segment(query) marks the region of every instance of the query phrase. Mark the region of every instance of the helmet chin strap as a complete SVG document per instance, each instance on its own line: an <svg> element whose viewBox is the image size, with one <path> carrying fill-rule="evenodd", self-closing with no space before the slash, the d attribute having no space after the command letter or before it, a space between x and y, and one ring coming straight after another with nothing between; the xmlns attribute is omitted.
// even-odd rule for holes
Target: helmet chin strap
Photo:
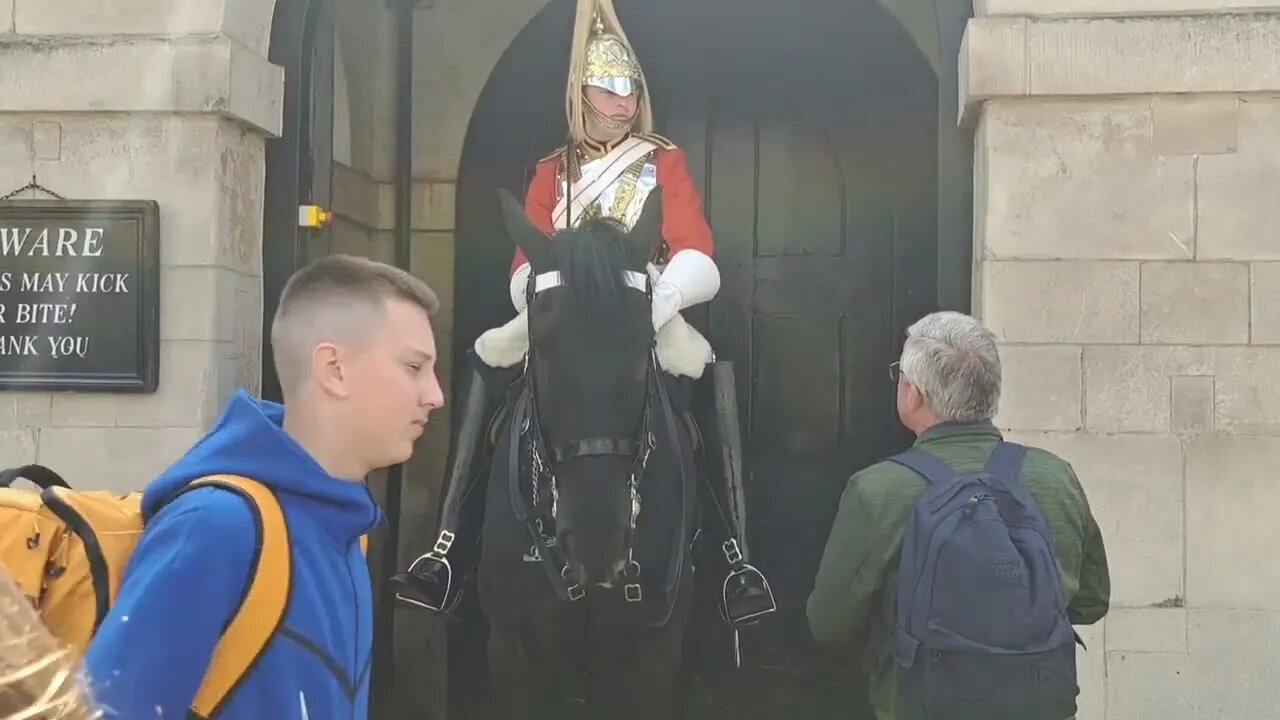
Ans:
<svg viewBox="0 0 1280 720"><path fill-rule="evenodd" d="M584 92L583 102L587 111L595 122L605 129L615 132L624 132L630 129L634 125L635 121L639 114L639 106L630 118L623 120L619 120L608 116L603 113L586 97Z"/></svg>

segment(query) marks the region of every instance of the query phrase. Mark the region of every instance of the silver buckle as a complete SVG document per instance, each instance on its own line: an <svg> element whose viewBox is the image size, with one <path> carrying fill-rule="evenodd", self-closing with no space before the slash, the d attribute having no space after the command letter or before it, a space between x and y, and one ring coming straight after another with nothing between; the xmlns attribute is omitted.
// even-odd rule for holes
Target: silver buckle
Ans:
<svg viewBox="0 0 1280 720"><path fill-rule="evenodd" d="M624 588L626 602L631 603L635 603L642 602L643 596L641 585L637 584L627 584Z"/></svg>
<svg viewBox="0 0 1280 720"><path fill-rule="evenodd" d="M441 556L447 555L452 545L456 538L455 534L447 530L441 530L438 538L433 548L433 552Z"/></svg>
<svg viewBox="0 0 1280 720"><path fill-rule="evenodd" d="M743 556L735 539L731 538L723 543L722 549L725 555L727 561L731 566L737 564L743 560Z"/></svg>

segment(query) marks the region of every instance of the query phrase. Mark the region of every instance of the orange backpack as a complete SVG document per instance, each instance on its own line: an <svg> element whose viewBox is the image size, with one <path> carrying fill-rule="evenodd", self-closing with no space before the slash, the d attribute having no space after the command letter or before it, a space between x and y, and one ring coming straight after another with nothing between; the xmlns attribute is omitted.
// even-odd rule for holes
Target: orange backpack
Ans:
<svg viewBox="0 0 1280 720"><path fill-rule="evenodd" d="M56 472L38 464L0 471L0 564L34 605L53 636L82 655L115 599L130 557L143 531L141 493L116 494L105 491L74 491ZM215 485L242 495L256 512L261 530L254 575L238 611L224 631L191 709L197 717L211 718L279 628L287 606L291 564L288 533L282 510L269 488L245 477L217 474L194 481L187 488ZM42 488L39 492L10 487L17 478L25 478Z"/></svg>

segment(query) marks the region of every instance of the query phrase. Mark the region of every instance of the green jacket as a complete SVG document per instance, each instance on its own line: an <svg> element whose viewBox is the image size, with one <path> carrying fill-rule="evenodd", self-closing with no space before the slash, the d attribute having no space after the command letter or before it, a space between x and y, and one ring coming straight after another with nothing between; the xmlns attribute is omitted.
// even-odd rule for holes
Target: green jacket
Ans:
<svg viewBox="0 0 1280 720"><path fill-rule="evenodd" d="M886 460L856 473L846 485L807 606L808 619L816 643L846 645L862 649L861 662L872 703L880 720L895 719L896 674L885 631L895 623L895 588L901 547L915 500L927 487L928 481L911 470ZM1107 613L1111 585L1103 541L1083 490L1069 463L1046 451L1029 448L1018 480L1039 506L1049 526L1068 604L1068 617L1075 626L1095 623ZM960 472L980 472L1002 434L990 422L974 424L943 424L924 432L914 444L938 456ZM877 633L870 632L879 618L883 623Z"/></svg>

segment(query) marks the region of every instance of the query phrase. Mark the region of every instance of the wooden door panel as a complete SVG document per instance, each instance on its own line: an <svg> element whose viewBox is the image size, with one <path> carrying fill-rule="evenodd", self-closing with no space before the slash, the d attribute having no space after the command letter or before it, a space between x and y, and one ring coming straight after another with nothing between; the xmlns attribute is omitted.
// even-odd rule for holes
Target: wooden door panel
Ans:
<svg viewBox="0 0 1280 720"><path fill-rule="evenodd" d="M751 442L753 447L766 446L788 457L811 457L838 452L841 444L842 425L843 316L759 315L754 321L752 366L755 377ZM770 482L786 483L785 478L769 478Z"/></svg>
<svg viewBox="0 0 1280 720"><path fill-rule="evenodd" d="M771 119L758 125L758 145L756 215L757 228L755 253L756 257L809 254L838 256L843 253L844 181L839 161L826 139L809 129L781 119Z"/></svg>

